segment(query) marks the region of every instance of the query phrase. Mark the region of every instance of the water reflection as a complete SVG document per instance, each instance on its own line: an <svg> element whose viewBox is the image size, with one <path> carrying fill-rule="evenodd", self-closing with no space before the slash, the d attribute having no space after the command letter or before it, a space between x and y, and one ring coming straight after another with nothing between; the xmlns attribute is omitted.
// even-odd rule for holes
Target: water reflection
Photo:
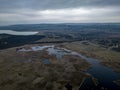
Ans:
<svg viewBox="0 0 120 90"><path fill-rule="evenodd" d="M120 73L117 73L112 70L112 69L101 64L100 65L100 60L95 59L93 58L89 58L81 54L74 51L69 50L62 48L57 48L53 45L49 46L39 46L31 47L31 49L29 50L26 50L28 52L31 50L32 51L36 51L46 49L46 51L47 51L49 55L54 54L55 54L57 59L61 59L64 55L76 55L84 59L89 63L91 64L91 67L87 72L94 76L94 77L98 79L99 83L99 86L97 87L101 86L99 87L104 87L108 89L109 90L120 90L120 87L113 83L114 80L120 80ZM86 79L82 86L82 88L85 88L86 87L85 85L87 84L87 87L93 88L95 88L95 84L94 86L88 78L87 81ZM46 59L42 61L44 62L42 63L48 64L50 63L48 59ZM22 51L26 51L24 50L26 49L22 49ZM85 89L81 89L83 90Z"/></svg>
<svg viewBox="0 0 120 90"><path fill-rule="evenodd" d="M50 64L50 63L49 59L45 59L41 61L45 64Z"/></svg>
<svg viewBox="0 0 120 90"><path fill-rule="evenodd" d="M21 32L10 30L0 30L0 34L4 34L17 35L34 35L38 33L39 32L31 32L29 31L27 32L23 31L25 32Z"/></svg>

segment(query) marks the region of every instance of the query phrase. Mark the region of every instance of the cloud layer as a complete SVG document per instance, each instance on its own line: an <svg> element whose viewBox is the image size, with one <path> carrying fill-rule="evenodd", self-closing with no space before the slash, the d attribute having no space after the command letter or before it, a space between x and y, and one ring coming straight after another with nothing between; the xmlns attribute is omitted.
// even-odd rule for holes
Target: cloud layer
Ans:
<svg viewBox="0 0 120 90"><path fill-rule="evenodd" d="M120 9L120 0L0 0L0 24L2 25L9 24L28 23L64 23L66 22L71 23L90 22L120 22L120 12L119 7Z"/></svg>

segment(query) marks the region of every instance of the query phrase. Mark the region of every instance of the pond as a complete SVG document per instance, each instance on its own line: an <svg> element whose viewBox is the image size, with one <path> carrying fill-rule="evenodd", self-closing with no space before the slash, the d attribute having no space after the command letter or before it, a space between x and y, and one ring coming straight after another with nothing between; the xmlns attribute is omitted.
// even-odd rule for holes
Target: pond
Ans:
<svg viewBox="0 0 120 90"><path fill-rule="evenodd" d="M118 86L114 83L113 82L113 81L118 80L120 80L120 73L114 72L113 69L112 69L101 64L100 65L100 61L96 59L92 58L89 58L85 57L85 60L91 64L91 68L87 71L89 73L93 76L98 79L99 85L98 83L98 87L103 87L108 89L106 90L120 90L120 87ZM92 85L89 79L87 80L85 81L87 82L84 82L82 87L83 89L87 90L89 89L86 89L86 85L90 87L91 88L95 88L94 85Z"/></svg>
<svg viewBox="0 0 120 90"><path fill-rule="evenodd" d="M45 59L41 61L45 64L50 64L50 63L49 59Z"/></svg>
<svg viewBox="0 0 120 90"><path fill-rule="evenodd" d="M56 55L56 57L58 60L62 59L63 56L71 53L65 51L65 50L58 48L54 48L52 47L47 49L49 55L53 55L52 54Z"/></svg>
<svg viewBox="0 0 120 90"><path fill-rule="evenodd" d="M84 59L89 63L91 64L91 68L87 71L89 73L94 77L97 79L98 79L99 85L98 83L98 88L101 87L107 88L107 90L120 90L120 86L118 86L114 83L113 82L113 81L118 80L120 80L120 73L114 72L113 69L105 66L100 63L100 60L90 57L87 57L81 54L74 51L69 50L65 49L63 50L65 50L69 52L71 52L67 54L76 55ZM96 88L94 84L91 83L91 79L88 78L83 84L82 88L79 90L90 90L88 89L87 89L88 87L91 88L95 89ZM86 87L87 85L87 88Z"/></svg>
<svg viewBox="0 0 120 90"><path fill-rule="evenodd" d="M120 73L114 72L113 69L110 68L105 66L100 63L100 60L94 58L90 58L83 55L74 51L69 50L64 48L56 47L53 45L49 46L35 46L30 48L32 49L25 50L24 48L18 51L21 51L19 52L24 51L22 52L36 51L46 49L46 50L48 53L49 54L55 54L57 59L59 60L62 59L63 56L66 55L76 55L86 60L87 62L91 64L91 68L87 71L86 72L90 73L93 77L97 78L99 83L98 86L99 87L103 87L108 89L106 90L120 90L120 87L118 86L114 83L112 82L115 80L120 80ZM86 79L82 86L80 90L92 90L88 88L95 88L95 85L92 84L90 79L88 79L90 78ZM45 59L43 62L43 63L48 64L50 63L49 60L50 59Z"/></svg>
<svg viewBox="0 0 120 90"><path fill-rule="evenodd" d="M34 32L30 31L32 32L28 31L29 32L24 31L24 33L22 30L22 32L11 30L0 30L0 34L4 34L17 35L34 35L38 33L39 32Z"/></svg>

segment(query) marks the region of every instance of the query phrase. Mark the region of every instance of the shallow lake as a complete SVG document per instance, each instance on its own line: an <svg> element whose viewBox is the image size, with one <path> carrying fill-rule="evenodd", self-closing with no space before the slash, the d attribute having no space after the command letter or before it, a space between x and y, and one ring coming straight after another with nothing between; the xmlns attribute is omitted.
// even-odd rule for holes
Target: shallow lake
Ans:
<svg viewBox="0 0 120 90"><path fill-rule="evenodd" d="M29 32L24 31L24 33L22 30L22 32L11 30L0 30L0 34L4 34L17 35L34 35L38 33L39 32L34 32L30 31L32 32L28 31Z"/></svg>
<svg viewBox="0 0 120 90"><path fill-rule="evenodd" d="M93 76L98 79L99 85L98 83L98 87L103 87L108 89L106 90L120 90L120 86L118 86L114 83L113 82L113 81L118 80L120 80L120 73L114 72L112 68L107 67L101 64L100 65L100 61L96 59L92 58L88 58L84 56L85 58L84 59L91 64L91 68L87 71L89 73ZM83 89L81 90L89 90L87 89L86 89L86 85L90 87L91 88L95 88L94 85L92 85L89 79L85 81L82 87Z"/></svg>
<svg viewBox="0 0 120 90"><path fill-rule="evenodd" d="M58 59L58 60L63 58L61 57L67 54L70 55L76 55L84 59L89 63L91 64L91 68L85 72L91 73L90 74L94 77L97 78L99 83L98 86L99 87L101 87L108 88L104 90L120 90L120 87L118 86L114 83L112 82L115 80L120 80L120 73L114 72L113 69L110 68L105 66L100 63L100 60L90 57L92 58L90 58L83 55L74 51L69 50L64 48L59 48L59 47L57 48L53 45L49 46L35 46L30 48L32 49L26 50L24 48L18 51L22 52L20 51L24 52L35 51L37 51L45 49L48 51L48 54L55 54L57 59ZM86 79L82 86L80 90L97 90L99 89L94 89L95 87L94 83L93 85L90 78ZM48 64L50 64L49 59L47 59L43 61L43 63Z"/></svg>

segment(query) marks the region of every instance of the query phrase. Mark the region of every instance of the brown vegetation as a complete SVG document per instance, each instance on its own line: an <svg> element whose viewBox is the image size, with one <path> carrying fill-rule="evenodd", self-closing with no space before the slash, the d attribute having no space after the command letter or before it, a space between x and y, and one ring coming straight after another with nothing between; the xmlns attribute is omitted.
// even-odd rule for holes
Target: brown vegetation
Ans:
<svg viewBox="0 0 120 90"><path fill-rule="evenodd" d="M85 73L81 71L86 70L91 66L85 61L77 56L68 55L64 56L62 60L56 60L58 59L54 56L56 55L48 55L48 54L45 50L41 51L33 52L35 51L25 52L16 52L16 49L14 48L10 48L12 49L7 49L0 52L0 90L65 90L65 86L67 83L71 83L74 88L79 88L80 85L83 81L88 75ZM46 64L42 63L42 60L47 58L49 59L51 63L50 64Z"/></svg>

